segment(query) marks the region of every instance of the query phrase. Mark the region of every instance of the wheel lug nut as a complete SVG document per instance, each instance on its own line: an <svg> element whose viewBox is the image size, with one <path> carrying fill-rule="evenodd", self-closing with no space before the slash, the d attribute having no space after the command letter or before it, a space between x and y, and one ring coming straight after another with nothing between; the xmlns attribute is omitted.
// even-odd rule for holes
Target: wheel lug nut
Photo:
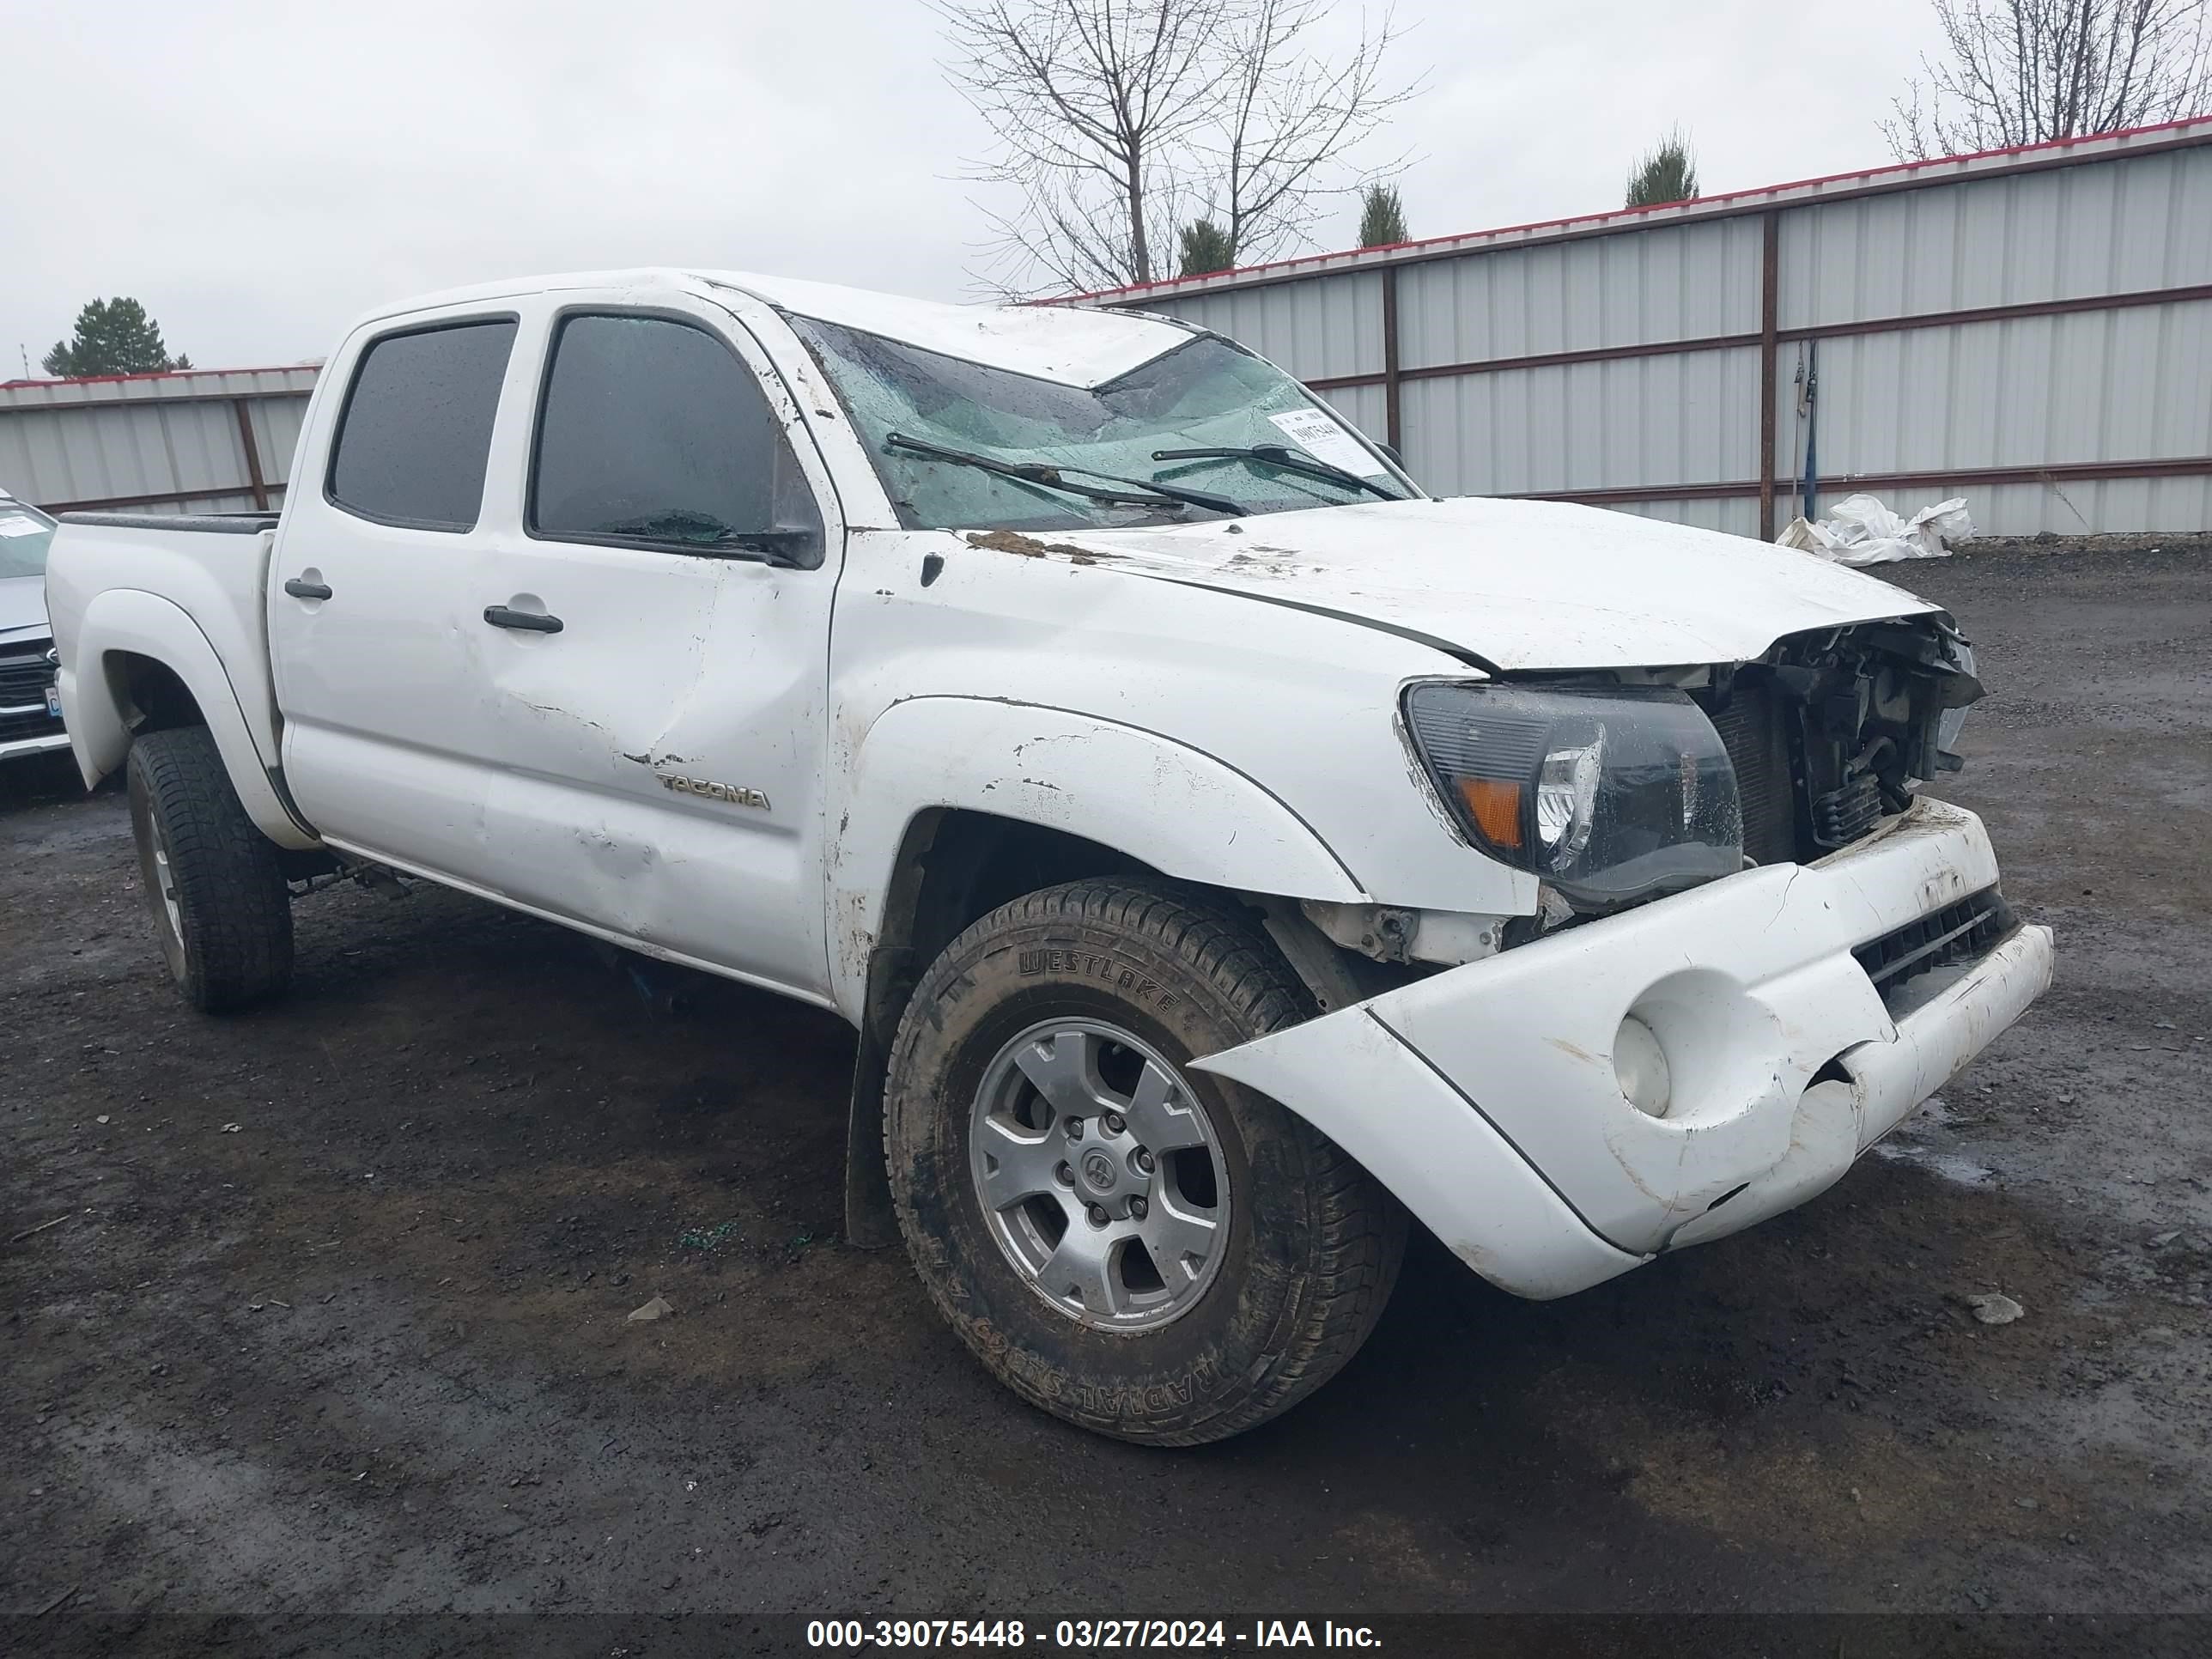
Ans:
<svg viewBox="0 0 2212 1659"><path fill-rule="evenodd" d="M1056 1180L1063 1186L1073 1187L1074 1181L1073 1172L1069 1165L1064 1162L1057 1165L1054 1172Z"/></svg>
<svg viewBox="0 0 2212 1659"><path fill-rule="evenodd" d="M1109 1216L1102 1206L1093 1205L1088 1207L1089 1220L1094 1227L1103 1227L1109 1224Z"/></svg>
<svg viewBox="0 0 2212 1659"><path fill-rule="evenodd" d="M1132 1218L1141 1220L1146 1218L1148 1211L1147 1200L1140 1196L1132 1197L1129 1202L1129 1213Z"/></svg>
<svg viewBox="0 0 2212 1659"><path fill-rule="evenodd" d="M1066 1135L1071 1139L1079 1139L1082 1136L1084 1129L1083 1119L1072 1117L1066 1120L1064 1126Z"/></svg>
<svg viewBox="0 0 2212 1659"><path fill-rule="evenodd" d="M1140 1172L1147 1174L1153 1172L1155 1166L1154 1156L1146 1149L1139 1147L1135 1154L1134 1161L1136 1167Z"/></svg>
<svg viewBox="0 0 2212 1659"><path fill-rule="evenodd" d="M1109 1134L1121 1134L1126 1127L1126 1121L1120 1115L1109 1112L1103 1118L1104 1131Z"/></svg>

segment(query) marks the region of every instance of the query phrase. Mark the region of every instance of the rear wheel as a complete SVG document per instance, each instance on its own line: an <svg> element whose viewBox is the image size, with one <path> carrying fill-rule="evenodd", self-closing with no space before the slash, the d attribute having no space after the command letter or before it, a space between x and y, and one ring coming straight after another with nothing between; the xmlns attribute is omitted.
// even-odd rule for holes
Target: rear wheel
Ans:
<svg viewBox="0 0 2212 1659"><path fill-rule="evenodd" d="M276 847L253 824L239 800L211 734L204 726L144 733L133 742L127 767L130 807L144 896L171 977L187 1002L205 1012L245 1008L280 994L289 981L294 954L289 896Z"/></svg>
<svg viewBox="0 0 2212 1659"><path fill-rule="evenodd" d="M892 1048L885 1124L888 1163L898 1217L919 1273L941 1312L987 1366L1024 1398L1073 1422L1133 1441L1190 1445L1239 1432L1289 1408L1342 1367L1371 1329L1395 1278L1407 1226L1402 1209L1339 1147L1270 1100L1189 1067L1189 1062L1307 1018L1311 1001L1262 932L1208 895L1163 882L1084 881L1028 895L985 918L949 946L917 988Z"/></svg>

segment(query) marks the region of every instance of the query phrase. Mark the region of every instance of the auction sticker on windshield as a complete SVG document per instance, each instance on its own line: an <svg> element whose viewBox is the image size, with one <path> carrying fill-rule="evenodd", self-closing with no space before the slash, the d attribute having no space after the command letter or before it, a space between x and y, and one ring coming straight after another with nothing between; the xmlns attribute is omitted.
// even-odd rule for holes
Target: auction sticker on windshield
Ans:
<svg viewBox="0 0 2212 1659"><path fill-rule="evenodd" d="M1388 477L1388 473L1373 455L1326 413L1316 409L1304 409L1271 415L1267 419L1294 443L1316 459L1360 477Z"/></svg>

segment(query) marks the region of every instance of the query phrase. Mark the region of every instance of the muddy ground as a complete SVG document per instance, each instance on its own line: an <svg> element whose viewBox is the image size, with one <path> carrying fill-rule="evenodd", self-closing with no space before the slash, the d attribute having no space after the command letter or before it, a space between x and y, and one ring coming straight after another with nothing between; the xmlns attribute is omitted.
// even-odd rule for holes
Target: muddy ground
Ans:
<svg viewBox="0 0 2212 1659"><path fill-rule="evenodd" d="M1990 818L2016 906L2057 928L2063 966L2048 999L1893 1141L1808 1208L1555 1305L1512 1301L1421 1240L1376 1338L1336 1382L1269 1428L1200 1452L1144 1452L1090 1437L1018 1406L940 1328L899 1255L856 1254L837 1241L848 1034L832 1018L714 982L687 980L688 1012L657 1012L576 937L434 889L398 902L346 887L301 903L297 990L281 1007L212 1022L173 1000L140 910L123 801L80 794L64 766L12 771L0 787L0 1237L6 1371L0 1380L0 1602L15 1650L252 1613L278 1646L317 1647L309 1615L528 1611L609 1614L634 1652L676 1614L1028 1615L1800 1611L1977 1614L2212 1613L2212 568L2195 556L2147 553L1962 557L1903 578L1952 607L1980 647L1991 695L1969 721L1954 795ZM1963 1298L1997 1290L2026 1307L2016 1324L1976 1324ZM678 1311L649 1326L623 1317L657 1292Z"/></svg>

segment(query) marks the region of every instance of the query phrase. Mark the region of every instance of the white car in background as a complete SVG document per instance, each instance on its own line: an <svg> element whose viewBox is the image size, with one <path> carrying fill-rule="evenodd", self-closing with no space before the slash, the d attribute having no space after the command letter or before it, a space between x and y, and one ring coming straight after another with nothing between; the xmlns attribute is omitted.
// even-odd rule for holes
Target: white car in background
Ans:
<svg viewBox="0 0 2212 1659"><path fill-rule="evenodd" d="M56 685L56 662L43 592L46 556L57 521L0 489L0 763L68 746Z"/></svg>

